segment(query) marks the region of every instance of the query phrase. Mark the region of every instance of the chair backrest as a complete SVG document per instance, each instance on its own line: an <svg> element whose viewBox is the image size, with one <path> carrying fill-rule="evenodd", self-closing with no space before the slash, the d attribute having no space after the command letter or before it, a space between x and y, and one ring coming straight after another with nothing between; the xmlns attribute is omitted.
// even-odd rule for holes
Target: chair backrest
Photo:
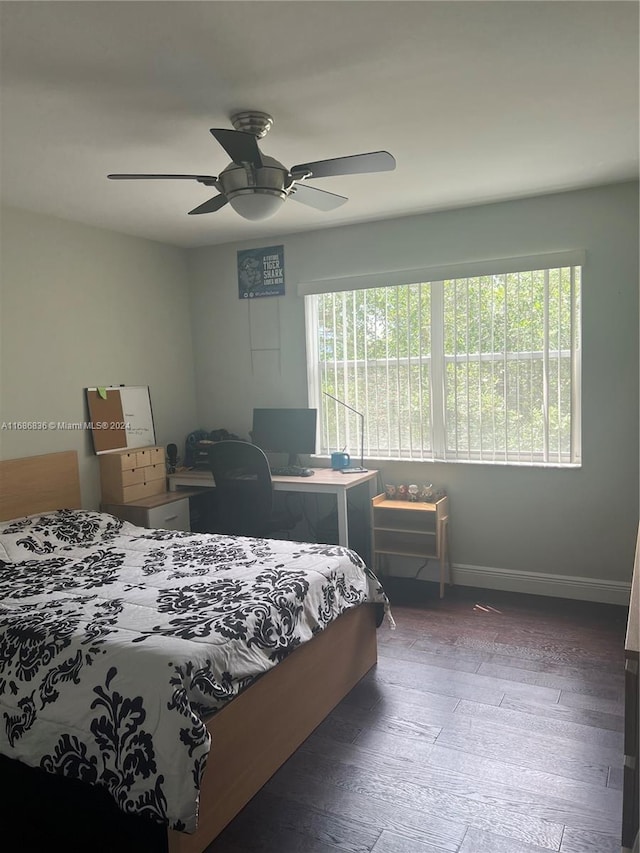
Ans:
<svg viewBox="0 0 640 853"><path fill-rule="evenodd" d="M236 535L259 536L268 522L272 512L273 502L273 491L269 463L262 449L245 441L225 440L212 445L209 452L209 464L216 485L217 527L220 532Z"/></svg>

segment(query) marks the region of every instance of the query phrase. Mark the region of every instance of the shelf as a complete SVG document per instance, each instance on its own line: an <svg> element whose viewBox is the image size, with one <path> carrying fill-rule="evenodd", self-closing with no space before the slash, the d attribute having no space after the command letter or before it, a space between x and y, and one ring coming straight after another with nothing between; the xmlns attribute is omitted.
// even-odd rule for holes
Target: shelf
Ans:
<svg viewBox="0 0 640 853"><path fill-rule="evenodd" d="M435 503L422 502L418 501L400 500L391 500L386 498L385 495L379 495L373 498L373 504L376 509L387 510L394 510L420 512L429 514L436 512L437 507L446 497Z"/></svg>
<svg viewBox="0 0 640 853"><path fill-rule="evenodd" d="M435 533L426 534L413 531L389 530L382 530L374 527L374 550L378 552L393 553L400 555L410 555L438 558L439 554L437 548L437 538Z"/></svg>
<svg viewBox="0 0 640 853"><path fill-rule="evenodd" d="M405 528L388 526L376 525L374 530L380 531L411 534L416 533L426 536L436 536L436 530L419 530L415 528Z"/></svg>

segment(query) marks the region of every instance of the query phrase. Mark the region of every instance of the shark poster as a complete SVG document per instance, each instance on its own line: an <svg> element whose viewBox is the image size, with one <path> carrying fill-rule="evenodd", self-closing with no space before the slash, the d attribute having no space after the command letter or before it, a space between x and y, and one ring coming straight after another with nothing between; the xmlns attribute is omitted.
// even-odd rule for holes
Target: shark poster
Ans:
<svg viewBox="0 0 640 853"><path fill-rule="evenodd" d="M285 295L284 245L237 251L238 280L239 298L244 299Z"/></svg>

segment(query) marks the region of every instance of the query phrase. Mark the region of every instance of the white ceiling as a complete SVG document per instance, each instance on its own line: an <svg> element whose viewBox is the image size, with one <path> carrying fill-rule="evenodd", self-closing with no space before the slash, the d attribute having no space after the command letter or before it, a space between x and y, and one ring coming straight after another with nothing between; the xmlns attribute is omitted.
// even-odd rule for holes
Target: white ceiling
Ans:
<svg viewBox="0 0 640 853"><path fill-rule="evenodd" d="M625 180L638 176L638 2L444 2L389 0L214 2L4 2L0 4L1 165L0 183L5 203L186 247L252 239ZM380 149L391 151L397 161L396 172L320 179L314 185L350 197L347 205L325 214L288 199L276 217L256 224L242 219L228 205L217 213L189 217L186 212L216 193L194 182L110 182L109 172L141 172L219 174L229 159L208 131L212 127L230 127L229 114L245 107L268 111L276 122L260 148L286 165Z"/></svg>

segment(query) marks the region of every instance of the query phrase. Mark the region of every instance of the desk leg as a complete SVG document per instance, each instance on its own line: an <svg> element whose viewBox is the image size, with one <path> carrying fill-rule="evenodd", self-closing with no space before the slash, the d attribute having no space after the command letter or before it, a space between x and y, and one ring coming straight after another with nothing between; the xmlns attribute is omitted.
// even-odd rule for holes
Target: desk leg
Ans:
<svg viewBox="0 0 640 853"><path fill-rule="evenodd" d="M349 547L348 528L347 489L343 489L338 493L336 494L338 521L338 536L339 544L345 547Z"/></svg>
<svg viewBox="0 0 640 853"><path fill-rule="evenodd" d="M338 519L338 536L339 544L345 547L349 547L348 520L348 503L347 499L348 489L344 488L339 491L336 496ZM373 478L369 480L369 492L370 498L369 505L364 515L371 512L371 499L377 495L377 478Z"/></svg>
<svg viewBox="0 0 640 853"><path fill-rule="evenodd" d="M366 557L367 565L371 568L374 573L378 572L378 564L381 560L381 556L377 561L375 554L373 510L373 498L377 496L378 492L377 476L369 480L368 484L369 488L369 500L366 515L368 522L368 543L369 551Z"/></svg>

